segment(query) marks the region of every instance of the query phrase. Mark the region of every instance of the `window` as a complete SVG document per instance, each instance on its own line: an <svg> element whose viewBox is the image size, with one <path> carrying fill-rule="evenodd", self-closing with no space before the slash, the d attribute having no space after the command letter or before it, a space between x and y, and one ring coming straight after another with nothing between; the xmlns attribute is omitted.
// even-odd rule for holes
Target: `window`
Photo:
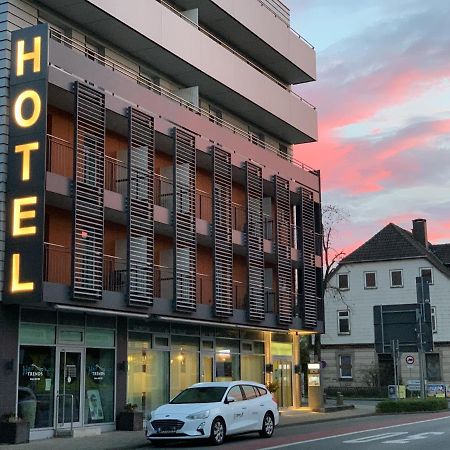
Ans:
<svg viewBox="0 0 450 450"><path fill-rule="evenodd" d="M240 386L233 386L229 391L227 395L227 397L232 397L236 400L234 401L242 401L243 399L242 391L241 390Z"/></svg>
<svg viewBox="0 0 450 450"><path fill-rule="evenodd" d="M343 311L338 311L338 334L350 334L350 312L347 310Z"/></svg>
<svg viewBox="0 0 450 450"><path fill-rule="evenodd" d="M339 274L338 277L338 288L342 290L348 290L349 288L349 274Z"/></svg>
<svg viewBox="0 0 450 450"><path fill-rule="evenodd" d="M420 275L424 280L430 284L433 284L433 278L432 269L430 268L420 268Z"/></svg>
<svg viewBox="0 0 450 450"><path fill-rule="evenodd" d="M435 306L431 306L431 319L432 331L433 333L437 333L437 323L436 308Z"/></svg>
<svg viewBox="0 0 450 450"><path fill-rule="evenodd" d="M429 353L425 355L426 357L426 372L427 380L430 381L439 381L441 380L440 361L440 355L437 353Z"/></svg>
<svg viewBox="0 0 450 450"><path fill-rule="evenodd" d="M352 377L352 356L350 355L340 355L339 358L339 377L342 379L351 379Z"/></svg>
<svg viewBox="0 0 450 450"><path fill-rule="evenodd" d="M364 275L365 289L373 289L377 287L376 280L376 272L364 272Z"/></svg>
<svg viewBox="0 0 450 450"><path fill-rule="evenodd" d="M246 400L249 400L257 397L258 396L253 386L248 385L244 385L242 386Z"/></svg>
<svg viewBox="0 0 450 450"><path fill-rule="evenodd" d="M391 270L390 273L390 277L391 287L403 287L403 279L402 270Z"/></svg>

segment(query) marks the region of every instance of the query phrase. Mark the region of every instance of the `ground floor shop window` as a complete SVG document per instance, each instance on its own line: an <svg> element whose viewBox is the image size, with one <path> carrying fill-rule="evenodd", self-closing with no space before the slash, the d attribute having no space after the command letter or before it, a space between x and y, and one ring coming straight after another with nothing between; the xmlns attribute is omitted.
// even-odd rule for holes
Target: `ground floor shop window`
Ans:
<svg viewBox="0 0 450 450"><path fill-rule="evenodd" d="M55 366L55 349L51 347L29 346L21 346L19 354L19 377L18 400L18 415L26 421L30 423L30 428L43 428L53 426L54 406L54 388Z"/></svg>
<svg viewBox="0 0 450 450"><path fill-rule="evenodd" d="M115 353L114 349L86 348L86 355L85 394L85 424L114 422L114 399Z"/></svg>
<svg viewBox="0 0 450 450"><path fill-rule="evenodd" d="M130 333L128 348L128 372L127 395L127 402L138 405L138 410L143 411L146 416L154 409L168 401L169 395L169 352L162 350L152 350L151 334L142 333Z"/></svg>
<svg viewBox="0 0 450 450"><path fill-rule="evenodd" d="M172 336L171 342L170 363L170 399L174 398L180 392L195 383L199 381L200 368L199 367L199 338L186 336Z"/></svg>

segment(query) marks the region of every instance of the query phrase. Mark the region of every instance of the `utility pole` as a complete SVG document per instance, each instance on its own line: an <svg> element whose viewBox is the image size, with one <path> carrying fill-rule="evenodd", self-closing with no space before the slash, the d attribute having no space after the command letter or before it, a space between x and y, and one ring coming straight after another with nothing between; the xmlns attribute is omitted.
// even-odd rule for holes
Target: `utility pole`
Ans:
<svg viewBox="0 0 450 450"><path fill-rule="evenodd" d="M393 359L394 373L395 395L395 399L398 400L399 398L398 392L399 388L399 369L398 371L399 363L399 359L400 354L399 349L399 339L395 339L391 341L391 347Z"/></svg>

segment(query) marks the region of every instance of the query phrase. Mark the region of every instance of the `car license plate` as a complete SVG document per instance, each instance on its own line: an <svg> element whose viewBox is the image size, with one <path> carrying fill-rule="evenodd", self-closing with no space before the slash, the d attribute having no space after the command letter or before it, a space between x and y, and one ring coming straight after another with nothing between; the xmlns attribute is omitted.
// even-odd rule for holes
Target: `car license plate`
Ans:
<svg viewBox="0 0 450 450"><path fill-rule="evenodd" d="M164 429L158 429L157 432L159 434L173 434L177 432L176 428L166 428Z"/></svg>

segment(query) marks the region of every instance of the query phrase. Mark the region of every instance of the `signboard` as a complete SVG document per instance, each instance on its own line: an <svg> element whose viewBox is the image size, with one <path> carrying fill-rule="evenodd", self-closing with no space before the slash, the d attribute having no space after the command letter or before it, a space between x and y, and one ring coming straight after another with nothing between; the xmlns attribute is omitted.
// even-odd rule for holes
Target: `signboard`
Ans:
<svg viewBox="0 0 450 450"><path fill-rule="evenodd" d="M373 310L374 314L374 325L375 347L377 353L392 353L391 344L393 340L399 340L399 353L408 353L417 352L419 343L418 339L419 317L421 317L422 343L424 352L431 352L433 349L433 339L431 323L431 308L430 303L414 303L410 304L376 305ZM423 314L418 313L423 310Z"/></svg>
<svg viewBox="0 0 450 450"><path fill-rule="evenodd" d="M420 380L410 380L408 381L407 382L406 389L411 392L420 392L421 390Z"/></svg>
<svg viewBox="0 0 450 450"><path fill-rule="evenodd" d="M7 191L6 259L5 302L21 303L40 302L42 297L43 262L44 254L43 244L44 236L46 151L46 131L48 68L48 24L35 26L11 32L10 114Z"/></svg>
<svg viewBox="0 0 450 450"><path fill-rule="evenodd" d="M311 387L315 387L320 386L320 370L321 364L319 363L309 363L308 366L308 386Z"/></svg>
<svg viewBox="0 0 450 450"><path fill-rule="evenodd" d="M446 385L442 384L427 384L427 395L428 397L432 397L445 398L446 396Z"/></svg>
<svg viewBox="0 0 450 450"><path fill-rule="evenodd" d="M405 360L406 364L409 366L413 366L415 362L414 356L412 355L406 355Z"/></svg>

